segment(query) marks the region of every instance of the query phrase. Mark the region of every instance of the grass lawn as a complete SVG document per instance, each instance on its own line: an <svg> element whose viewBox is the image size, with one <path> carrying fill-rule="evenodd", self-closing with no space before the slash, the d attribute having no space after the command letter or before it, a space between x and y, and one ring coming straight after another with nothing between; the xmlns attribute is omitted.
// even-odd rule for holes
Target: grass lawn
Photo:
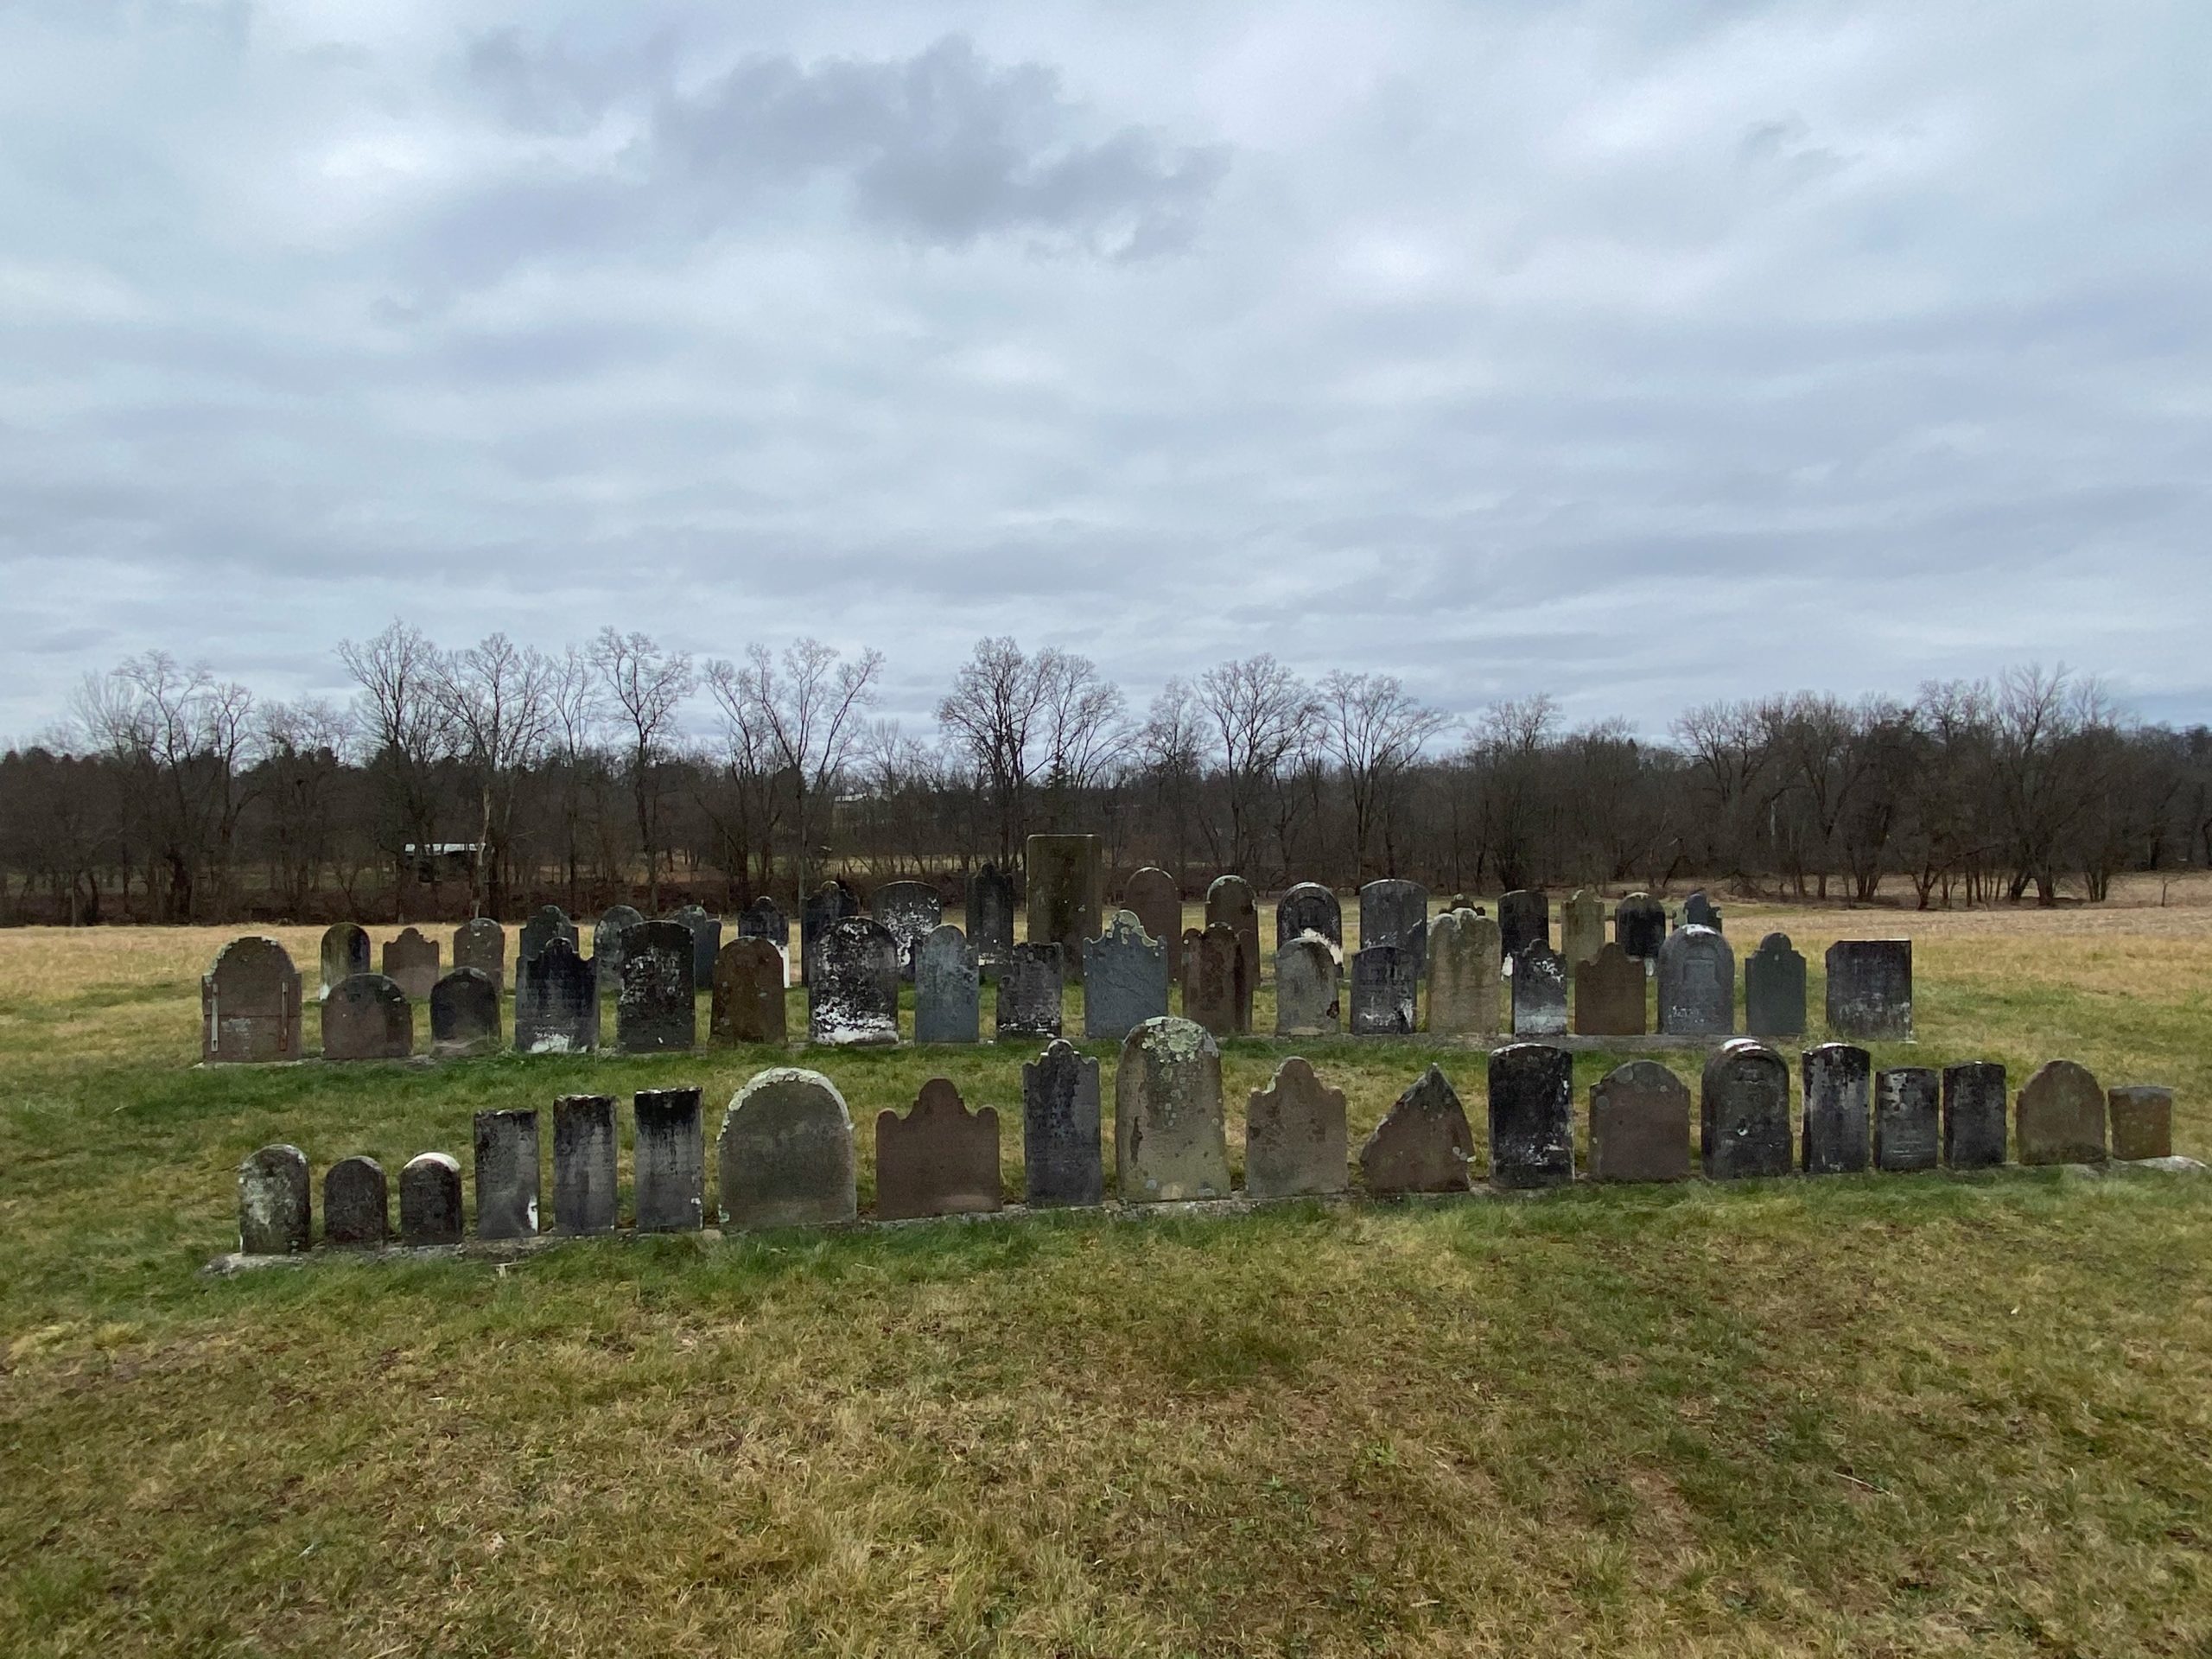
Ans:
<svg viewBox="0 0 2212 1659"><path fill-rule="evenodd" d="M726 1048L657 1059L489 1058L442 1066L197 1070L197 976L227 931L0 931L0 1653L604 1653L2204 1655L2212 1635L2212 1179L2024 1172L1561 1192L1534 1198L1186 1220L1069 1217L847 1235L583 1242L512 1262L336 1260L213 1281L198 1270L234 1241L232 1167L257 1144L292 1140L321 1171L346 1154L467 1153L472 1111L683 1082L704 1085L710 1119L770 1053ZM1779 925L1813 962L1834 937L1914 932L1920 1043L1877 1050L1877 1065L1999 1059L2018 1085L2043 1058L2079 1058L2102 1080L2175 1085L2177 1150L2212 1153L2212 906L1933 916L1730 909L1738 956ZM1008 1192L1019 1192L1020 1047L816 1056L853 1106L868 1206L874 1114L941 1074L1002 1113ZM1297 1045L1350 1097L1354 1145L1431 1058L1451 1075L1481 1136L1481 1057L1415 1041ZM1289 1046L1225 1044L1233 1158L1243 1104ZM1577 1057L1578 1116L1616 1056ZM315 931L283 932L314 993Z"/></svg>

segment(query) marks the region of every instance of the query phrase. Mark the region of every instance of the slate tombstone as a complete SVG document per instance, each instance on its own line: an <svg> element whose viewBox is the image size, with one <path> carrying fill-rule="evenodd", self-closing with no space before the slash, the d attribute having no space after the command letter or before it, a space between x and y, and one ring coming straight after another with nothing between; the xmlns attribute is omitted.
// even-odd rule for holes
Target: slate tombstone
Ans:
<svg viewBox="0 0 2212 1659"><path fill-rule="evenodd" d="M1764 1038L1798 1037L1805 1033L1807 1020L1807 965L1804 957L1795 950L1788 935L1778 931L1767 934L1745 962L1744 970L1745 1029L1750 1035Z"/></svg>
<svg viewBox="0 0 2212 1659"><path fill-rule="evenodd" d="M1363 1146L1358 1158L1366 1189L1377 1196L1467 1191L1471 1185L1469 1170L1473 1151L1471 1132L1459 1100L1440 1069L1433 1065L1397 1100Z"/></svg>
<svg viewBox="0 0 2212 1659"><path fill-rule="evenodd" d="M1339 969L1338 957L1325 940L1317 936L1295 938L1278 948L1275 959L1275 1033L1276 1036L1333 1035L1340 1029Z"/></svg>
<svg viewBox="0 0 2212 1659"><path fill-rule="evenodd" d="M1660 950L1657 976L1659 1030L1663 1034L1696 1036L1726 1035L1734 1030L1734 968L1732 950L1721 933L1700 925L1689 925L1671 932Z"/></svg>
<svg viewBox="0 0 2212 1659"><path fill-rule="evenodd" d="M999 1158L1000 1122L996 1109L988 1105L970 1111L952 1082L940 1077L926 1080L906 1116L887 1109L879 1113L876 1127L876 1215L882 1220L908 1219L936 1215L988 1213L1003 1207Z"/></svg>
<svg viewBox="0 0 2212 1659"><path fill-rule="evenodd" d="M1014 941L1015 893L1012 877L988 861L969 880L966 899L967 936L982 969L994 970L1009 955Z"/></svg>
<svg viewBox="0 0 2212 1659"><path fill-rule="evenodd" d="M1026 1201L1030 1206L1091 1205L1103 1202L1099 1063L1065 1040L1055 1039L1034 1062L1023 1064L1023 1128Z"/></svg>
<svg viewBox="0 0 2212 1659"><path fill-rule="evenodd" d="M1671 1070L1655 1061L1639 1058L1616 1068L1592 1089L1590 1102L1590 1176L1599 1181L1670 1181L1688 1179L1690 1173L1690 1096L1688 1089Z"/></svg>
<svg viewBox="0 0 2212 1659"><path fill-rule="evenodd" d="M308 1250L311 1243L310 1178L307 1157L297 1147L276 1143L258 1148L238 1166L237 1179L240 1253L247 1255L284 1255Z"/></svg>
<svg viewBox="0 0 2212 1659"><path fill-rule="evenodd" d="M1244 982L1238 970L1239 949L1233 930L1216 923L1204 931L1186 931L1183 938L1183 1010L1185 1017L1199 1024L1217 1038L1233 1035L1249 1029L1250 1004L1240 996Z"/></svg>
<svg viewBox="0 0 2212 1659"><path fill-rule="evenodd" d="M782 1045L787 1040L784 960L773 943L761 937L740 937L722 947L717 955L712 984L709 1030L712 1040L730 1043Z"/></svg>
<svg viewBox="0 0 2212 1659"><path fill-rule="evenodd" d="M410 1247L454 1245L461 1241L463 1230L462 1185L459 1164L449 1154L434 1152L419 1154L403 1167L399 1182L400 1243Z"/></svg>
<svg viewBox="0 0 2212 1659"><path fill-rule="evenodd" d="M641 912L627 904L619 904L606 910L594 927L591 950L598 982L602 989L612 992L619 990L623 955L623 936L627 930L641 924L645 919Z"/></svg>
<svg viewBox="0 0 2212 1659"><path fill-rule="evenodd" d="M553 1109L554 1212L556 1230L564 1235L579 1236L608 1233L616 1226L617 1134L615 1101L611 1096L571 1095L556 1097Z"/></svg>
<svg viewBox="0 0 2212 1659"><path fill-rule="evenodd" d="M1700 1141L1704 1173L1709 1179L1787 1175L1792 1165L1789 1071L1780 1054L1753 1039L1732 1039L1707 1057L1701 1077Z"/></svg>
<svg viewBox="0 0 2212 1659"><path fill-rule="evenodd" d="M1232 1186L1226 1147L1219 1053L1212 1035L1191 1020L1165 1017L1143 1021L1122 1043L1116 1079L1116 1145L1119 1195L1124 1204L1228 1197Z"/></svg>
<svg viewBox="0 0 2212 1659"><path fill-rule="evenodd" d="M1014 946L997 983L995 1015L996 1038L1054 1038L1061 1035L1065 965L1061 948L1057 942L1024 942Z"/></svg>
<svg viewBox="0 0 2212 1659"><path fill-rule="evenodd" d="M535 959L554 938L563 939L580 951L582 942L577 926L560 906L550 905L538 908L524 924L519 934L518 963Z"/></svg>
<svg viewBox="0 0 2212 1659"><path fill-rule="evenodd" d="M1259 930L1255 896L1250 884L1239 875L1225 874L1216 879L1208 887L1205 908L1205 921L1209 929L1217 924L1229 927L1237 944L1236 969L1241 982L1236 995L1247 1014L1239 1030L1249 1030L1249 1013L1259 981Z"/></svg>
<svg viewBox="0 0 2212 1659"><path fill-rule="evenodd" d="M756 899L740 914L736 925L738 938L765 940L783 951L787 951L790 941L790 924L783 910L772 897L764 894Z"/></svg>
<svg viewBox="0 0 2212 1659"><path fill-rule="evenodd" d="M1248 1098L1245 1142L1245 1187L1254 1199L1341 1192L1349 1185L1347 1107L1344 1093L1323 1084L1306 1059L1294 1056L1280 1063L1265 1089L1252 1090Z"/></svg>
<svg viewBox="0 0 2212 1659"><path fill-rule="evenodd" d="M1942 1076L1942 1126L1945 1164L1954 1168L1995 1167L2005 1162L2007 1096L2005 1068L1999 1063L1968 1062L1945 1067Z"/></svg>
<svg viewBox="0 0 2212 1659"><path fill-rule="evenodd" d="M2173 1090L2163 1086L2139 1084L2115 1087L2107 1092L2112 1158L2118 1160L2133 1161L2172 1157L2171 1124Z"/></svg>
<svg viewBox="0 0 2212 1659"><path fill-rule="evenodd" d="M1406 1035L1414 1030L1417 994L1416 961L1410 950L1395 944L1372 944L1354 952L1351 960L1351 1031L1353 1035Z"/></svg>
<svg viewBox="0 0 2212 1659"><path fill-rule="evenodd" d="M2107 1160L2107 1098L2094 1075L2078 1063L2064 1059L2048 1061L2034 1073L2019 1093L2016 1106L2015 1128L2018 1162L2024 1166L2077 1163L2101 1164Z"/></svg>
<svg viewBox="0 0 2212 1659"><path fill-rule="evenodd" d="M326 996L346 978L374 971L370 937L363 928L350 921L332 925L322 935L320 948L321 995Z"/></svg>
<svg viewBox="0 0 2212 1659"><path fill-rule="evenodd" d="M1707 927L1717 931L1723 931L1721 912L1714 906L1702 889L1696 889L1689 894L1683 906L1682 920L1684 925Z"/></svg>
<svg viewBox="0 0 2212 1659"><path fill-rule="evenodd" d="M411 925L382 946L381 968L385 976L393 980L412 1001L426 1001L441 974L441 946Z"/></svg>
<svg viewBox="0 0 2212 1659"><path fill-rule="evenodd" d="M741 1230L851 1222L856 1216L856 1176L851 1120L845 1100L827 1077L808 1069L775 1068L758 1074L738 1092L725 1115L717 1143L721 1206L728 1223Z"/></svg>
<svg viewBox="0 0 2212 1659"><path fill-rule="evenodd" d="M1093 835L1033 835L1027 838L1027 939L1032 944L1058 944L1066 969L1080 983L1082 942L1101 931L1101 853L1099 838Z"/></svg>
<svg viewBox="0 0 2212 1659"><path fill-rule="evenodd" d="M857 917L861 909L856 896L840 881L827 880L804 899L801 909L801 978L810 986L817 972L817 962L823 940L838 923Z"/></svg>
<svg viewBox="0 0 2212 1659"><path fill-rule="evenodd" d="M1912 1039L1912 982L1910 939L1836 941L1826 954L1827 1023L1832 1033L1864 1041L1900 1041Z"/></svg>
<svg viewBox="0 0 2212 1659"><path fill-rule="evenodd" d="M637 1230L641 1232L691 1231L703 1225L705 1186L702 1093L696 1086L638 1091L633 1097L634 1149L634 1198ZM767 944L771 942L756 938L751 943Z"/></svg>
<svg viewBox="0 0 2212 1659"><path fill-rule="evenodd" d="M1886 1068L1876 1074L1874 1093L1874 1161L1879 1170L1894 1173L1915 1172L1936 1168L1940 1157L1939 1074L1930 1067Z"/></svg>
<svg viewBox="0 0 2212 1659"><path fill-rule="evenodd" d="M432 1054L443 1058L458 1058L496 1052L503 1045L501 999L499 986L486 975L474 968L459 967L435 982L429 1001Z"/></svg>
<svg viewBox="0 0 2212 1659"><path fill-rule="evenodd" d="M1579 888L1561 906L1560 953L1572 971L1579 971L1582 963L1594 957L1605 943L1604 900L1586 888Z"/></svg>
<svg viewBox="0 0 2212 1659"><path fill-rule="evenodd" d="M1483 1035L1500 1031L1501 950L1497 921L1464 908L1441 914L1430 924L1427 942L1427 1030L1438 1035Z"/></svg>
<svg viewBox="0 0 2212 1659"><path fill-rule="evenodd" d="M963 931L949 923L934 928L920 943L915 957L915 1039L918 1044L975 1044L980 1040L980 966Z"/></svg>
<svg viewBox="0 0 2212 1659"><path fill-rule="evenodd" d="M276 940L263 936L247 936L231 941L219 950L208 973L201 977L204 1064L270 1063L300 1059L302 1052L300 978L287 953Z"/></svg>
<svg viewBox="0 0 2212 1659"><path fill-rule="evenodd" d="M1490 1179L1493 1185L1510 1188L1533 1188L1567 1184L1573 1179L1573 1058L1567 1050L1539 1044L1516 1042L1492 1052L1488 1063L1488 1097ZM1524 952L1524 963L1537 952Z"/></svg>
<svg viewBox="0 0 2212 1659"><path fill-rule="evenodd" d="M1589 958L1577 965L1574 979L1574 1029L1579 1034L1602 1036L1642 1036L1648 1031L1647 980L1642 963L1626 954L1617 943L1606 942Z"/></svg>
<svg viewBox="0 0 2212 1659"><path fill-rule="evenodd" d="M1567 1033L1567 963L1559 955L1539 943L1524 949L1515 960L1511 987L1515 1034L1522 1036L1557 1036Z"/></svg>
<svg viewBox="0 0 2212 1659"><path fill-rule="evenodd" d="M1146 933L1164 946L1163 970L1171 984L1180 978L1179 942L1183 933L1180 887L1173 877L1154 866L1138 869L1124 886L1122 907L1136 915Z"/></svg>
<svg viewBox="0 0 2212 1659"><path fill-rule="evenodd" d="M356 1155L341 1160L327 1170L323 1184L323 1235L326 1244L348 1248L382 1248L390 1237L389 1188L385 1173L378 1161L372 1157Z"/></svg>
<svg viewBox="0 0 2212 1659"><path fill-rule="evenodd" d="M519 959L515 1003L515 1048L524 1053L579 1053L596 1051L599 1042L600 1016L597 958L582 958L573 943L557 937L535 955Z"/></svg>
<svg viewBox="0 0 2212 1659"><path fill-rule="evenodd" d="M1363 948L1381 944L1396 945L1409 957L1416 980L1424 970L1427 928L1428 891L1418 883L1399 878L1382 878L1367 883L1359 889L1359 943Z"/></svg>
<svg viewBox="0 0 2212 1659"><path fill-rule="evenodd" d="M1166 944L1148 935L1134 912L1117 909L1102 936L1087 943L1084 984L1084 1035L1087 1040L1119 1040L1145 1020L1167 1014Z"/></svg>
<svg viewBox="0 0 2212 1659"><path fill-rule="evenodd" d="M321 1006L321 1051L325 1060L345 1062L409 1058L413 1049L413 1006L397 983L383 975L365 972L347 978L332 988Z"/></svg>
<svg viewBox="0 0 2212 1659"><path fill-rule="evenodd" d="M485 974L498 991L505 991L506 938L504 928L493 919L480 917L461 923L454 931L452 962L455 968L470 968Z"/></svg>
<svg viewBox="0 0 2212 1659"><path fill-rule="evenodd" d="M879 885L869 896L869 913L891 933L900 951L902 979L912 980L915 968L915 953L921 941L944 921L942 896L933 885L916 880L896 880Z"/></svg>
<svg viewBox="0 0 2212 1659"><path fill-rule="evenodd" d="M1316 933L1340 949L1343 943L1341 904L1334 892L1327 886L1314 882L1300 882L1286 891L1276 904L1276 949L1308 932Z"/></svg>
<svg viewBox="0 0 2212 1659"><path fill-rule="evenodd" d="M655 918L625 931L621 979L616 1004L617 1047L625 1054L688 1050L696 1046L697 1031L693 932L683 922Z"/></svg>
<svg viewBox="0 0 2212 1659"><path fill-rule="evenodd" d="M1664 906L1646 893L1639 892L1629 894L1616 905L1614 915L1615 941L1627 955L1649 964L1656 962L1668 931L1668 919Z"/></svg>
<svg viewBox="0 0 2212 1659"><path fill-rule="evenodd" d="M694 987L703 987L711 983L715 963L720 949L721 925L720 919L696 903L681 907L667 918L683 925L692 936Z"/></svg>
<svg viewBox="0 0 2212 1659"><path fill-rule="evenodd" d="M508 1109L478 1112L474 1118L474 1179L478 1236L486 1239L512 1239L532 1236L538 1231L539 1148L537 1111L533 1109Z"/></svg>
<svg viewBox="0 0 2212 1659"><path fill-rule="evenodd" d="M1529 946L1540 944L1548 950L1551 941L1548 896L1541 889L1522 889L1505 893L1499 901L1499 919L1502 947L1505 959L1515 963Z"/></svg>
<svg viewBox="0 0 2212 1659"><path fill-rule="evenodd" d="M1809 1174L1856 1173L1866 1170L1870 1165L1871 1057L1864 1048L1831 1041L1804 1052L1801 1058L1802 1097L1801 1147L1803 1170Z"/></svg>
<svg viewBox="0 0 2212 1659"><path fill-rule="evenodd" d="M898 947L889 932L872 918L853 916L833 923L818 941L809 988L809 1040L814 1044L840 1046L896 1045L899 1039Z"/></svg>

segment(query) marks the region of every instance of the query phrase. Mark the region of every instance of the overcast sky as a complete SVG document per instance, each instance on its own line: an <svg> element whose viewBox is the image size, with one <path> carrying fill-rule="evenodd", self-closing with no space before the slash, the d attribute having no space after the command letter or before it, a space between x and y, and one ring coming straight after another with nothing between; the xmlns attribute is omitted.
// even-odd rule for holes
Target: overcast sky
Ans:
<svg viewBox="0 0 2212 1659"><path fill-rule="evenodd" d="M887 711L920 735L949 671L985 632L1086 652L1142 706L1167 677L1267 649L1300 670L1386 669L1451 710L1548 690L1577 720L1618 713L1655 732L1686 703L1798 687L1891 691L2038 658L2103 674L2145 716L2212 720L2212 6L2176 3L1165 4L486 4L469 0L14 0L0 25L0 738L45 728L82 673L160 647L279 696L346 693L332 646L401 614L451 645L496 630L552 647L614 622L705 655L804 633L887 654Z"/></svg>

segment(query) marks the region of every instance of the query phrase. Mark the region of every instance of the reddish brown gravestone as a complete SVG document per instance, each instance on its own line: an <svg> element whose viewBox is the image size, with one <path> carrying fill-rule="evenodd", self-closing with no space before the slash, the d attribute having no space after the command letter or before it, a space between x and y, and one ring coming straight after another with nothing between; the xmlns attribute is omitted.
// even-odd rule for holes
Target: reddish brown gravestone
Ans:
<svg viewBox="0 0 2212 1659"><path fill-rule="evenodd" d="M954 1084L942 1077L925 1081L912 1108L903 1118L893 1109L879 1113L876 1128L877 1215L886 1220L998 1211L1002 1203L999 1164L999 1116L992 1107L969 1111Z"/></svg>

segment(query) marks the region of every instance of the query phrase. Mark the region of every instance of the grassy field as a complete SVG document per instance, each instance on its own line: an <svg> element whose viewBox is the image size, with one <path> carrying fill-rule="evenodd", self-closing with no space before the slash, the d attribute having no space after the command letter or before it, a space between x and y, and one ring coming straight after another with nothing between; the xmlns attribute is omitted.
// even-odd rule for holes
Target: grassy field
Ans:
<svg viewBox="0 0 2212 1659"><path fill-rule="evenodd" d="M2020 1172L1566 1192L1532 1198L1185 1220L1075 1217L826 1236L588 1242L514 1262L340 1261L213 1281L198 1270L234 1239L232 1166L257 1144L290 1139L314 1160L467 1149L473 1110L688 1081L705 1086L711 1117L769 1053L736 1049L651 1059L489 1058L446 1065L196 1071L197 979L222 931L0 932L0 1652L15 1653L1181 1653L2202 1655L2212 1632L2212 1179ZM2018 1083L2042 1058L2077 1058L2105 1081L2174 1084L2178 1151L2212 1150L2212 906L1936 915L1730 909L1738 952L1779 925L1814 962L1834 937L1913 932L1921 1042L1877 1064L2001 1059ZM1007 1190L1018 1192L1020 1048L817 1057L853 1105L868 1205L874 1115L943 1074L1005 1117ZM1431 1058L1445 1065L1480 1130L1480 1056L1415 1041L1298 1045L1350 1098L1355 1143ZM1224 1046L1234 1155L1244 1096L1290 1048L1260 1039ZM315 933L283 935L312 981ZM1616 1060L1579 1056L1578 1096Z"/></svg>

